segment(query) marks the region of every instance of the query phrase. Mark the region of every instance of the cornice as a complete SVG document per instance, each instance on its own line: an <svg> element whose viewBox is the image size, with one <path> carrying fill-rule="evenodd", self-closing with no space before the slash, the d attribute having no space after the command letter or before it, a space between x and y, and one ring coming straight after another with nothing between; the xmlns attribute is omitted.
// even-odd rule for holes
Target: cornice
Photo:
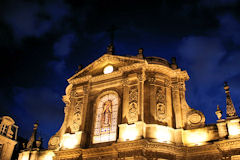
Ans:
<svg viewBox="0 0 240 160"><path fill-rule="evenodd" d="M83 150L84 149L78 148L74 149L70 149L57 151L53 151L57 158L58 157L70 157L68 156L72 157L79 156L82 154Z"/></svg>
<svg viewBox="0 0 240 160"><path fill-rule="evenodd" d="M180 69L174 70L173 70L170 68L162 65L154 64L148 64L147 61L144 61L144 63L137 63L117 68L119 69L109 74L104 74L96 76L88 75L79 78L71 79L71 78L67 81L71 84L77 84L89 81L92 82L96 82L105 80L121 76L123 75L123 73L132 71L137 70L139 69L144 71L149 72L159 73L170 77L171 78L178 77L187 80L189 79L189 77L186 71L181 71Z"/></svg>

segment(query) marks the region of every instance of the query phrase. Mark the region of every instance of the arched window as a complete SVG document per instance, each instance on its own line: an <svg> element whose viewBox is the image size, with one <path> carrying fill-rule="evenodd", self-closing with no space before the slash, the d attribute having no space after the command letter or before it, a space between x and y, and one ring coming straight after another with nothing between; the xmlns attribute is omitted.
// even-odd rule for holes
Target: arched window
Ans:
<svg viewBox="0 0 240 160"><path fill-rule="evenodd" d="M97 97L96 104L96 112L94 128L93 143L100 143L105 142L114 141L116 140L117 124L118 111L119 103L119 98L118 94L114 91L107 91Z"/></svg>

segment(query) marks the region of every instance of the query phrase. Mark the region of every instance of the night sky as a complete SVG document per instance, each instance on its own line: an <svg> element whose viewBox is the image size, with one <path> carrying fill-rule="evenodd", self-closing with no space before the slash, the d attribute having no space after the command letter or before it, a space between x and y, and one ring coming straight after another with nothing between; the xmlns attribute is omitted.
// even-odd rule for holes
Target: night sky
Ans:
<svg viewBox="0 0 240 160"><path fill-rule="evenodd" d="M240 1L232 0L203 0L199 1L183 0L176 1L162 0L155 1L125 0L115 1L97 0L5 0L0 0L0 50L1 54L0 63L0 116L7 115L11 116L20 128L19 135L26 138L30 137L34 122L39 119L39 134L43 139L45 147L50 137L61 127L64 116L64 104L61 99L67 85L67 81L76 71L80 64L86 66L104 54L110 41L108 30L112 24L119 28L115 33L115 55L136 55L139 48L144 48L144 56L157 56L170 60L172 56L177 58L178 66L189 73L190 79L186 84L187 101L190 107L201 111L206 115L206 124L215 123L217 118L215 114L217 103L225 113L225 95L223 87L224 81L229 82L232 99L238 114L240 103L240 6Z"/></svg>

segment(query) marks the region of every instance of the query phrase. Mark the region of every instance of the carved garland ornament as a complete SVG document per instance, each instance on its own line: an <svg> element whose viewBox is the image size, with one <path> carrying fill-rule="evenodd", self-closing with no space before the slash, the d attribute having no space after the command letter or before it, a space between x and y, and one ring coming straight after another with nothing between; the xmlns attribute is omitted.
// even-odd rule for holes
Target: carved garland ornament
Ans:
<svg viewBox="0 0 240 160"><path fill-rule="evenodd" d="M161 121L165 119L166 117L166 100L165 91L164 87L158 87L156 91L156 116L159 121Z"/></svg>
<svg viewBox="0 0 240 160"><path fill-rule="evenodd" d="M75 103L73 118L72 131L75 132L79 131L81 123L81 112L83 104L83 98L80 98L76 100L76 105Z"/></svg>
<svg viewBox="0 0 240 160"><path fill-rule="evenodd" d="M130 88L129 95L129 113L128 111L129 122L132 123L138 120L138 110L137 112L138 106L137 108L138 102L138 91L137 86L134 86Z"/></svg>

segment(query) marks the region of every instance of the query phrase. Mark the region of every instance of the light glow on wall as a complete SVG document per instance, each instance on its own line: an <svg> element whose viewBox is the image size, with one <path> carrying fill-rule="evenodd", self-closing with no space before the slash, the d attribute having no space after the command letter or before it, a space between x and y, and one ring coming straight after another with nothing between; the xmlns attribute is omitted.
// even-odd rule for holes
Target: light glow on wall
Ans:
<svg viewBox="0 0 240 160"><path fill-rule="evenodd" d="M138 132L135 126L137 125L131 125L133 126L128 126L123 133L122 137L124 141L135 140L137 139L138 133Z"/></svg>
<svg viewBox="0 0 240 160"><path fill-rule="evenodd" d="M76 134L72 134L72 135L68 133L66 134L64 134L63 137L63 147L68 149L72 149L76 147L75 146L78 144L78 140L75 135Z"/></svg>
<svg viewBox="0 0 240 160"><path fill-rule="evenodd" d="M158 142L170 142L171 138L171 133L167 131L169 130L158 130L156 133L156 137Z"/></svg>
<svg viewBox="0 0 240 160"><path fill-rule="evenodd" d="M29 160L29 155L23 155L21 160Z"/></svg>
<svg viewBox="0 0 240 160"><path fill-rule="evenodd" d="M44 160L53 160L54 153L53 152L49 152L44 156Z"/></svg>
<svg viewBox="0 0 240 160"><path fill-rule="evenodd" d="M196 132L191 132L187 134L186 139L188 144L193 145L200 145L204 144L207 140L208 136L207 132L201 131L194 131Z"/></svg>
<svg viewBox="0 0 240 160"><path fill-rule="evenodd" d="M228 124L228 129L230 137L231 136L235 136L240 134L240 127L238 123L236 123L230 124L232 123Z"/></svg>

